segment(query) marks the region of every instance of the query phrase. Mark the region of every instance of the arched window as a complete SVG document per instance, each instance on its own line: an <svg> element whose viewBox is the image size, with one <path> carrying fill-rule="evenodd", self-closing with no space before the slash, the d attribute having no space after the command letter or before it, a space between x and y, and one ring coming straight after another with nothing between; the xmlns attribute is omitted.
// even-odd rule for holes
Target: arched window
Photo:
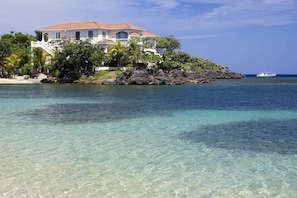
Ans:
<svg viewBox="0 0 297 198"><path fill-rule="evenodd" d="M116 38L119 39L127 39L128 38L128 34L126 32L120 31L122 32L119 32L116 34Z"/></svg>

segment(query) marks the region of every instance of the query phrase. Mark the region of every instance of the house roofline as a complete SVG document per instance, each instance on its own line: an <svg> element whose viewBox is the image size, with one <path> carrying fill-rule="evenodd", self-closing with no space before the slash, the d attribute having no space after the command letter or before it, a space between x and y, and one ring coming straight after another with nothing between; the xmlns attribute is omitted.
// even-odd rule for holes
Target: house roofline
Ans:
<svg viewBox="0 0 297 198"><path fill-rule="evenodd" d="M112 44L115 42L113 40L107 39L103 39L97 42L99 44Z"/></svg>
<svg viewBox="0 0 297 198"><path fill-rule="evenodd" d="M38 29L41 31L57 31L76 30L94 29L111 30L130 30L143 31L145 30L141 27L130 24L105 24L98 22L70 22L72 23L67 23L50 26Z"/></svg>

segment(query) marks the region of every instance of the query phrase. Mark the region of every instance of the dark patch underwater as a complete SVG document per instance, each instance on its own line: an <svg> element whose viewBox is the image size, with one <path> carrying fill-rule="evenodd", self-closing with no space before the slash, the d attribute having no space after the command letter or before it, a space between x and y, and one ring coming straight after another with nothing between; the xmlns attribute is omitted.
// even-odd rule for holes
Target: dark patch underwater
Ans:
<svg viewBox="0 0 297 198"><path fill-rule="evenodd" d="M95 123L103 123L107 122L118 121L129 118L130 119L142 117L153 116L162 116L169 115L168 113L164 113L164 111L157 111L153 109L148 106L145 108L140 108L136 106L132 105L128 105L124 103L101 104L91 103L74 103L70 104L60 104L48 105L43 108L35 109L31 111L18 114L18 116L29 116L32 120L36 120L41 123L50 124L61 124L65 125L70 124Z"/></svg>
<svg viewBox="0 0 297 198"><path fill-rule="evenodd" d="M288 154L297 154L297 119L293 119L289 120L269 120L249 121L229 123L224 124L207 126L203 126L198 129L194 131L182 133L180 136L181 139L195 143L202 143L211 148L218 148L230 150L252 151L270 153L277 153L285 155Z"/></svg>

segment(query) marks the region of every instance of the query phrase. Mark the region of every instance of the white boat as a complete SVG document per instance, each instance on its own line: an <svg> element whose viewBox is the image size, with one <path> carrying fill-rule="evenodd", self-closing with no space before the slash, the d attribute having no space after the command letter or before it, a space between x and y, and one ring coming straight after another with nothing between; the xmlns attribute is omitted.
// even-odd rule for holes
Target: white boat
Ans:
<svg viewBox="0 0 297 198"><path fill-rule="evenodd" d="M261 72L256 75L258 77L274 77L277 75L275 73L269 72Z"/></svg>

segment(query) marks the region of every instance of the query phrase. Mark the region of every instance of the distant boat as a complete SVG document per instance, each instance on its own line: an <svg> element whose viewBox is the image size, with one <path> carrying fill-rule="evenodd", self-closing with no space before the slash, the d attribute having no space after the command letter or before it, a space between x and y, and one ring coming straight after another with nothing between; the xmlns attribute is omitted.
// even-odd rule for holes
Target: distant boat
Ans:
<svg viewBox="0 0 297 198"><path fill-rule="evenodd" d="M261 72L256 75L258 77L274 77L277 75L275 73L269 72Z"/></svg>

